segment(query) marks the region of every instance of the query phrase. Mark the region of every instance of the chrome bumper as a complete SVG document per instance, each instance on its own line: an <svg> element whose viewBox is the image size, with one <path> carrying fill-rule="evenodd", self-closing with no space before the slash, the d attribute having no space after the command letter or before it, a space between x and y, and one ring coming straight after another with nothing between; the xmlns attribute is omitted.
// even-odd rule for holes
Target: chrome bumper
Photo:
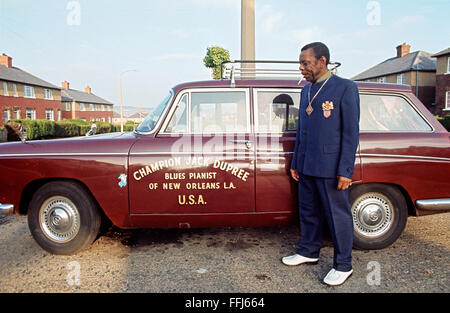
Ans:
<svg viewBox="0 0 450 313"><path fill-rule="evenodd" d="M441 210L445 211L446 210L450 210L450 199L431 199L427 200L417 200L416 203L417 208L424 210Z"/></svg>
<svg viewBox="0 0 450 313"><path fill-rule="evenodd" d="M14 214L14 205L10 204L1 204L0 202L0 215L9 215Z"/></svg>

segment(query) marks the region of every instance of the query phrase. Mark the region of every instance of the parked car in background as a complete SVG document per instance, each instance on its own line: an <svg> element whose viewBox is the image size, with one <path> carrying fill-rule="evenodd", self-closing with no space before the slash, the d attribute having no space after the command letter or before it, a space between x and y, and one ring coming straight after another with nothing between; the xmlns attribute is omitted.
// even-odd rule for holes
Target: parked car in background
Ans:
<svg viewBox="0 0 450 313"><path fill-rule="evenodd" d="M173 87L162 101L133 132L105 134L67 139L0 143L0 212L27 216L31 234L43 249L56 254L74 254L88 246L96 239L103 219L121 228L171 228L286 225L297 222L297 183L290 177L289 172L295 141L300 95L305 82L291 79L232 79L184 83ZM409 215L417 216L450 211L450 135L414 95L409 86L358 82L361 104L360 140L350 194L355 234L354 247L365 249L379 249L389 246L401 235Z"/></svg>

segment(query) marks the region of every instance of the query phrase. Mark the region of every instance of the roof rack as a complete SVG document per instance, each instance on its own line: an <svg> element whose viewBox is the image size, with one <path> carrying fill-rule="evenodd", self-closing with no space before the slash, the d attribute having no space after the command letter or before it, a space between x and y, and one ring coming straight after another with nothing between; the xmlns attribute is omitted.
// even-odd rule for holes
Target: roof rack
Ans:
<svg viewBox="0 0 450 313"><path fill-rule="evenodd" d="M221 63L221 79L230 79L232 86L235 85L235 79L255 79L259 78L282 79L299 79L299 83L304 78L297 66L295 69L286 67L291 64L300 64L300 61L287 61L265 60L227 60L222 62ZM285 68L256 68L256 66L245 66L245 64L271 64L284 65ZM338 62L329 62L332 66L331 71L334 71L342 64Z"/></svg>

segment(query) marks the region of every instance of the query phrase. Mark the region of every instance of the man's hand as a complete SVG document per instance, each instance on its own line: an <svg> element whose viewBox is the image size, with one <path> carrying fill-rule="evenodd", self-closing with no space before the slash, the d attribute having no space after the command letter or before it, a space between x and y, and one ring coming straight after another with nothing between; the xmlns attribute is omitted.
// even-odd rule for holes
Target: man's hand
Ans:
<svg viewBox="0 0 450 313"><path fill-rule="evenodd" d="M294 180L299 181L299 175L297 170L295 169L290 169L291 175Z"/></svg>
<svg viewBox="0 0 450 313"><path fill-rule="evenodd" d="M351 184L351 182L352 180L346 177L340 176L338 176L338 183L337 190L344 190L348 189Z"/></svg>

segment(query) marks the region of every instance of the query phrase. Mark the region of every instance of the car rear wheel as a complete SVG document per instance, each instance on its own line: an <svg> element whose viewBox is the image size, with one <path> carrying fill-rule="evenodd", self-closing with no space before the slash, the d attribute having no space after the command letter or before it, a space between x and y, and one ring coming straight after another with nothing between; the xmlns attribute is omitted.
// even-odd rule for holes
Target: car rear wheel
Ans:
<svg viewBox="0 0 450 313"><path fill-rule="evenodd" d="M74 254L84 249L94 241L99 231L101 223L101 216L96 204L87 190L82 186L74 182L50 182L40 187L31 199L28 215L28 224L31 232L34 238L41 247L51 253L66 255Z"/></svg>
<svg viewBox="0 0 450 313"><path fill-rule="evenodd" d="M361 249L381 249L390 245L395 242L403 231L407 221L408 214L406 202L402 193L396 187L380 184L365 184L358 185L351 189L349 197L353 219L354 231L354 247Z"/></svg>

